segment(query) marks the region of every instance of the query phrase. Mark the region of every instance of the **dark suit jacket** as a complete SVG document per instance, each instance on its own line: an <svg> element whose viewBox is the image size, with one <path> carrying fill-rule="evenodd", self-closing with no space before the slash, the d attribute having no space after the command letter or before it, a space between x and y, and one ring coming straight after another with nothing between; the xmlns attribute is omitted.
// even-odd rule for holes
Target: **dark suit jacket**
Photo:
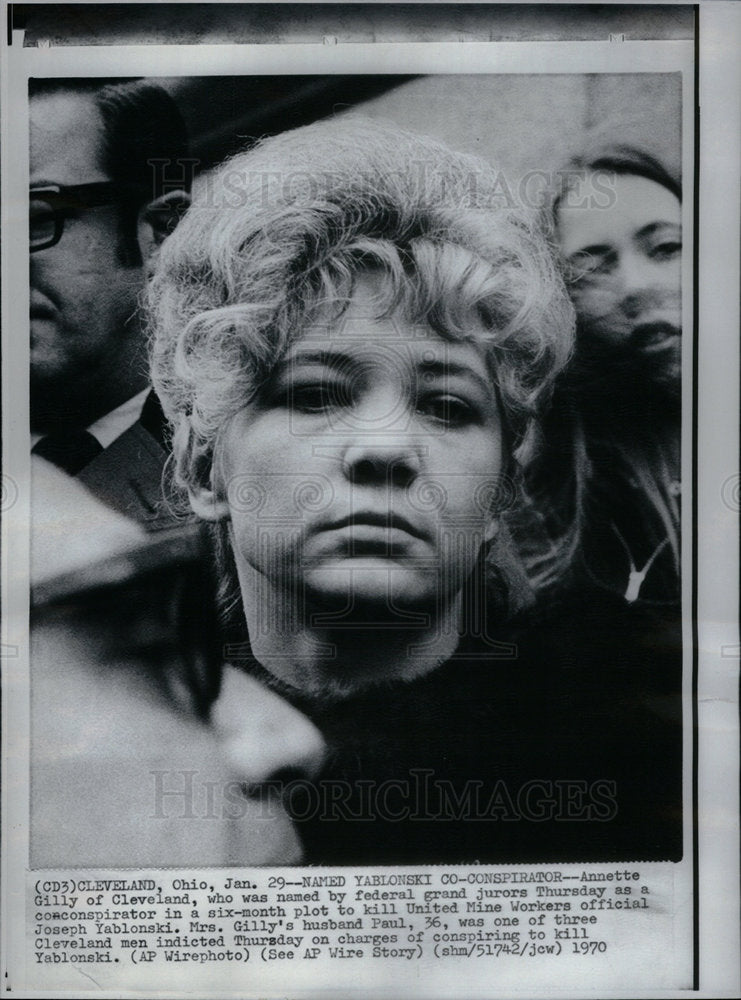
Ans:
<svg viewBox="0 0 741 1000"><path fill-rule="evenodd" d="M146 400L140 419L83 469L76 478L98 498L117 511L142 524L147 530L154 531L173 526L174 519L172 511L166 500L163 485L165 467L169 452L165 437L165 419L158 399L152 390Z"/></svg>

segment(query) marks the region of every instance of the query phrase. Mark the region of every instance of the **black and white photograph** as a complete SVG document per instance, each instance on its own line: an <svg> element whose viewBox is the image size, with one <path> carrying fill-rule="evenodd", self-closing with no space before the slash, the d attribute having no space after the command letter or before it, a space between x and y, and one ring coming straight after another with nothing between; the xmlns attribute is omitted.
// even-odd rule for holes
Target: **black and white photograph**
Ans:
<svg viewBox="0 0 741 1000"><path fill-rule="evenodd" d="M706 441L707 340L701 292L705 153L698 133L697 12L692 6L480 5L148 4L136 25L117 5L9 5L4 144L24 141L18 164L3 160L3 460L4 887L7 910L9 851L20 873L11 941L26 953L16 989L203 992L209 995L495 996L566 989L678 995L707 988L703 970L698 856L738 789L704 808L704 726L734 735L728 716L706 718L704 704L733 696L734 623L706 631L705 555L718 545L737 561L738 477ZM728 434L737 434L738 406L724 410ZM717 639L720 671L701 652ZM707 506L709 471L721 518ZM718 345L729 323L718 305Z"/></svg>

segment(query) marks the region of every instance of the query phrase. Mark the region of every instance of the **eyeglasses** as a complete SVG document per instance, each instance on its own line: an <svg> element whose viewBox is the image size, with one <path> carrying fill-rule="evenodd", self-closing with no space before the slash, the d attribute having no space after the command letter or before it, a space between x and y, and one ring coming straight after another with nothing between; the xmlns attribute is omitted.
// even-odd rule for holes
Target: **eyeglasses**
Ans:
<svg viewBox="0 0 741 1000"><path fill-rule="evenodd" d="M33 252L51 247L58 243L64 231L64 220L71 214L90 208L114 204L121 201L126 187L112 181L100 181L72 186L52 185L30 189L29 222L30 251Z"/></svg>

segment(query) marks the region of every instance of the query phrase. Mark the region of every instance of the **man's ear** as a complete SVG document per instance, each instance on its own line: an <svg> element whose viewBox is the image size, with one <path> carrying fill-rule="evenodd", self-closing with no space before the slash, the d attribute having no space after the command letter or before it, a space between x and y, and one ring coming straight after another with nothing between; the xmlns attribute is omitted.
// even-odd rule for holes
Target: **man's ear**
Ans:
<svg viewBox="0 0 741 1000"><path fill-rule="evenodd" d="M152 272L156 253L164 239L174 230L190 205L190 195L182 190L173 190L150 202L140 210L137 226L137 237L143 262L148 273Z"/></svg>
<svg viewBox="0 0 741 1000"><path fill-rule="evenodd" d="M203 520L215 522L227 519L230 515L228 501L219 497L216 490L210 486L189 487L189 499L191 507L196 515Z"/></svg>

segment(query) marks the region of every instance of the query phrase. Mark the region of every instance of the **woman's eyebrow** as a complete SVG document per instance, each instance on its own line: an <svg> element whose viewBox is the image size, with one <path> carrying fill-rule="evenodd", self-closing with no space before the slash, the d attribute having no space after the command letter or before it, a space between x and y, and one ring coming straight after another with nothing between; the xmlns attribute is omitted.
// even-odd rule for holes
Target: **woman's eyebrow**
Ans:
<svg viewBox="0 0 741 1000"><path fill-rule="evenodd" d="M321 366L336 370L345 371L357 365L358 358L352 354L341 351L303 351L299 350L279 363L276 370L278 376L297 367ZM450 377L461 377L473 379L487 394L493 390L492 382L468 364L455 361L439 359L423 359L415 366L420 374L441 378Z"/></svg>
<svg viewBox="0 0 741 1000"><path fill-rule="evenodd" d="M675 222L667 221L657 220L641 228L636 234L636 239L642 239L652 235L656 232L662 230L669 230L677 233L681 233L681 224Z"/></svg>
<svg viewBox="0 0 741 1000"><path fill-rule="evenodd" d="M276 371L277 375L298 366L321 366L338 369L346 368L354 363L351 355L341 351L299 351L285 358L277 366Z"/></svg>
<svg viewBox="0 0 741 1000"><path fill-rule="evenodd" d="M474 368L467 364L454 361L432 359L430 360L422 360L417 367L423 375L432 375L438 377L452 377L459 376L471 378L487 393L492 392L493 388L491 381L479 374Z"/></svg>

